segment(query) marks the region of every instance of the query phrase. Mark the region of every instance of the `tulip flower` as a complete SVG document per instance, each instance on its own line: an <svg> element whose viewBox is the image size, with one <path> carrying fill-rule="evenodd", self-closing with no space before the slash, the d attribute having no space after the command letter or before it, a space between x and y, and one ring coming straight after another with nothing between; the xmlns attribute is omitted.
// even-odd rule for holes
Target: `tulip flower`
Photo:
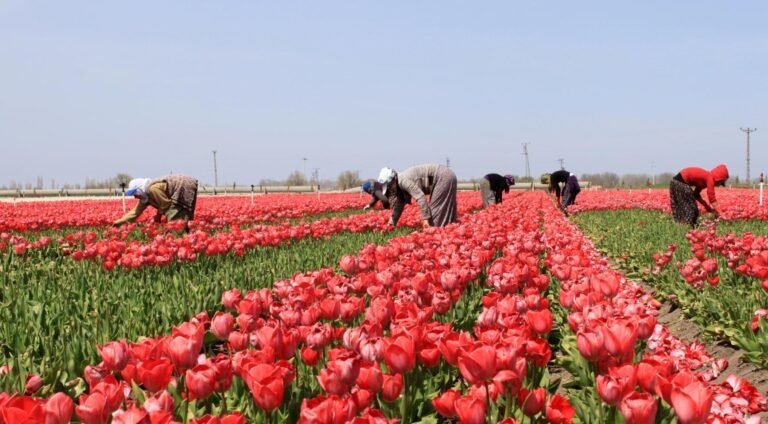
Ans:
<svg viewBox="0 0 768 424"><path fill-rule="evenodd" d="M455 411L461 423L468 424L484 424L485 422L486 406L484 402L471 395L469 396L461 397L455 401Z"/></svg>
<svg viewBox="0 0 768 424"><path fill-rule="evenodd" d="M655 423L655 419L658 407L658 401L650 394L633 391L624 398L619 405L619 409L627 424L651 424Z"/></svg>

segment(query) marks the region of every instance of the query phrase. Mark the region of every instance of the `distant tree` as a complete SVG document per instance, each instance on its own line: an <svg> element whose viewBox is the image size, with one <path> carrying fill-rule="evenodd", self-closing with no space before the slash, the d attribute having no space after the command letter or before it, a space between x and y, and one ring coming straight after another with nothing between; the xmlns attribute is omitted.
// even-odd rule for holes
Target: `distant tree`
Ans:
<svg viewBox="0 0 768 424"><path fill-rule="evenodd" d="M657 185L660 184L666 185L673 179L674 175L670 172L666 172L658 174L655 177L655 182Z"/></svg>
<svg viewBox="0 0 768 424"><path fill-rule="evenodd" d="M303 173L299 171L294 171L287 177L286 184L290 186L303 186L308 184L307 179Z"/></svg>
<svg viewBox="0 0 768 424"><path fill-rule="evenodd" d="M646 174L624 174L622 177L623 185L629 188L640 188L646 186L647 181L649 181L649 176Z"/></svg>
<svg viewBox="0 0 768 424"><path fill-rule="evenodd" d="M525 183L529 183L533 181L533 177L529 176L523 176L516 180L516 182Z"/></svg>
<svg viewBox="0 0 768 424"><path fill-rule="evenodd" d="M338 188L342 190L346 190L349 188L361 185L362 182L359 175L359 171L353 171L347 170L340 173L337 179L337 184Z"/></svg>

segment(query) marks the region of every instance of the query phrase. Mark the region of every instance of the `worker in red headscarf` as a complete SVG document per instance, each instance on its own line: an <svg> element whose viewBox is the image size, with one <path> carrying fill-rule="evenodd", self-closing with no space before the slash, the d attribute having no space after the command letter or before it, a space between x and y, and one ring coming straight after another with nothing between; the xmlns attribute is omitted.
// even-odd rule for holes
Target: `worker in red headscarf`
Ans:
<svg viewBox="0 0 768 424"><path fill-rule="evenodd" d="M729 176L727 167L721 163L710 171L696 167L688 167L681 170L670 182L670 200L673 217L677 221L692 226L696 225L699 215L698 201L707 211L720 215L715 194L715 186L724 186ZM702 198L701 192L706 189L709 204Z"/></svg>

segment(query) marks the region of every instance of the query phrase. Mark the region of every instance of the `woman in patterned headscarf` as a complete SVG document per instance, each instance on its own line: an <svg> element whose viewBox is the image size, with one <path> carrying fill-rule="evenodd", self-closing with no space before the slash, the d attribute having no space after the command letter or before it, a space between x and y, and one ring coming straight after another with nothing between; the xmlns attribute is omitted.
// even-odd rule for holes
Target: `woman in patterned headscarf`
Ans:
<svg viewBox="0 0 768 424"><path fill-rule="evenodd" d="M699 216L698 202L709 212L720 214L715 195L715 186L723 186L729 177L728 168L722 164L709 171L696 167L688 167L681 170L670 182L670 204L673 216L676 221L695 227ZM710 204L702 198L701 193L706 188Z"/></svg>
<svg viewBox="0 0 768 424"><path fill-rule="evenodd" d="M167 221L178 220L188 221L194 219L198 186L198 181L194 178L182 175L172 175L153 180L145 178L134 179L130 181L126 195L136 197L139 201L136 207L114 222L113 225L119 226L127 222L133 222L141 215L148 206L153 206L157 211L155 221L160 222L161 216L165 214ZM185 229L189 228L185 224Z"/></svg>
<svg viewBox="0 0 768 424"><path fill-rule="evenodd" d="M406 204L414 198L420 207L423 227L434 226L442 227L457 221L457 203L456 199L457 187L457 179L455 173L446 166L435 164L426 164L411 167L399 174L391 168L383 168L380 173L378 181L385 185L384 193L387 197L393 210L389 221L390 225L396 225ZM428 202L427 195L431 195Z"/></svg>

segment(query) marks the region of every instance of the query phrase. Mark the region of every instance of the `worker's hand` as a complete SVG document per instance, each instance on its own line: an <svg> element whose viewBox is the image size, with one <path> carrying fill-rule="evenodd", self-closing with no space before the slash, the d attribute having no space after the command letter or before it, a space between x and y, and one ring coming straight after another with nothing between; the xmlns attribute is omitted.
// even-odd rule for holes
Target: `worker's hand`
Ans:
<svg viewBox="0 0 768 424"><path fill-rule="evenodd" d="M118 227L122 224L118 221L116 221L111 224L112 227Z"/></svg>
<svg viewBox="0 0 768 424"><path fill-rule="evenodd" d="M365 205L367 206L364 206L363 210L367 210L370 209L370 205Z"/></svg>
<svg viewBox="0 0 768 424"><path fill-rule="evenodd" d="M426 228L425 229L430 227L430 225L429 220L423 220L422 223L422 228Z"/></svg>

